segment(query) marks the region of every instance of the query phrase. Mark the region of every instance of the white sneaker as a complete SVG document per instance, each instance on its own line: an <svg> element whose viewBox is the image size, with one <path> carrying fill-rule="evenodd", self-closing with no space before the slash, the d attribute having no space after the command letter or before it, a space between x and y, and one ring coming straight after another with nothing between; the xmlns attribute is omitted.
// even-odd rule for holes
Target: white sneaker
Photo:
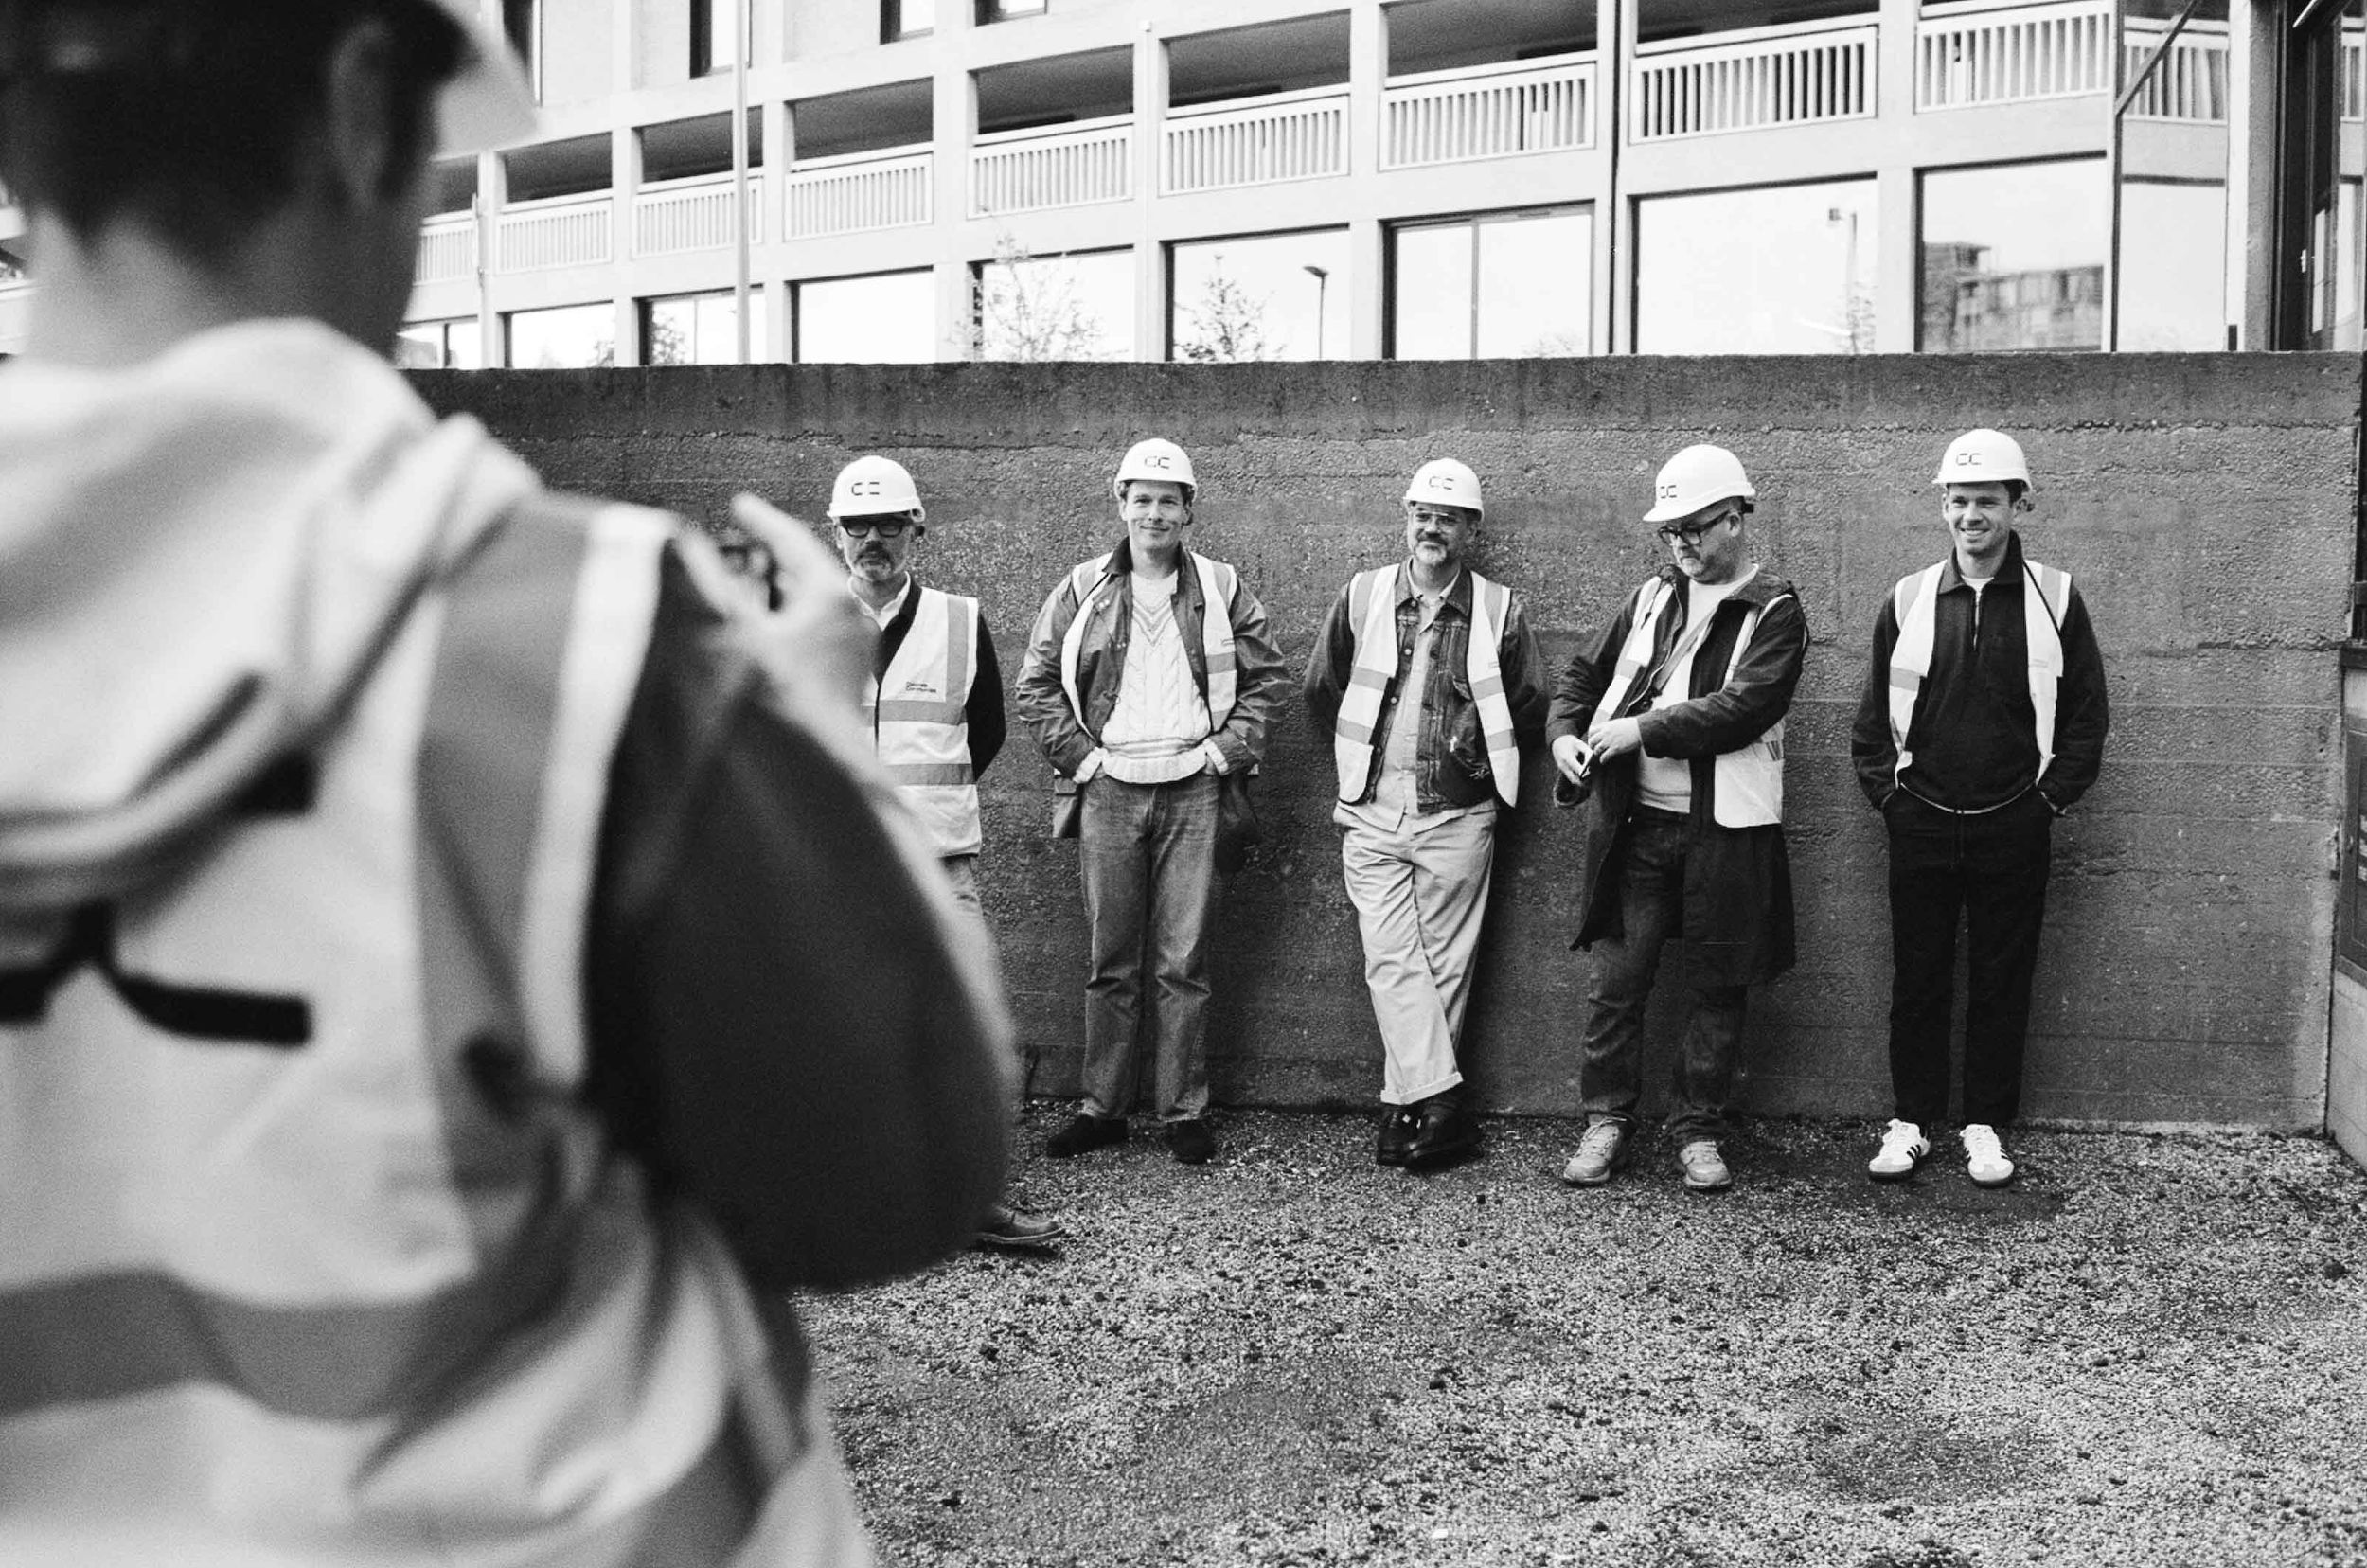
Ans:
<svg viewBox="0 0 2367 1568"><path fill-rule="evenodd" d="M1878 1181L1896 1181L1912 1176L1931 1152L1931 1146L1916 1124L1893 1118L1889 1123L1878 1153L1867 1165L1868 1175Z"/></svg>
<svg viewBox="0 0 2367 1568"><path fill-rule="evenodd" d="M1966 1152L1968 1176L1975 1185L1986 1187L2002 1186L2013 1177L2016 1167L2014 1162L2003 1152L1997 1131L1987 1124L1971 1124L1962 1128L1961 1140Z"/></svg>

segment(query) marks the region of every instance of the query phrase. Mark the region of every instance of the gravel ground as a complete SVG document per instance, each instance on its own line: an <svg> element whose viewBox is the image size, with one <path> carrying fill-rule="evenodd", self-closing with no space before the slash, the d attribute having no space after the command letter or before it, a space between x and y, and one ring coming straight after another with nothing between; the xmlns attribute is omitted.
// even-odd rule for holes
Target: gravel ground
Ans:
<svg viewBox="0 0 2367 1568"><path fill-rule="evenodd" d="M1722 1196L1686 1194L1665 1143L1647 1136L1638 1165L1609 1188L1578 1192L1557 1181L1575 1132L1565 1121L1491 1121L1483 1157L1428 1176L1376 1168L1369 1118L1241 1112L1221 1119L1217 1162L1179 1167L1139 1122L1130 1144L1062 1165L1036 1152L1071 1106L1029 1109L1014 1193L1067 1221L1069 1238L1044 1256L971 1254L916 1280L805 1305L846 1453L883 1561L909 1564L1796 1564L1898 1568L2002 1563L2367 1564L2367 1178L2327 1143L2281 1137L2027 1131L2011 1144L2025 1174L2005 1192L1973 1189L1957 1160L1937 1158L1910 1185L1878 1187L1861 1175L1878 1131L1863 1124L1758 1122L1726 1145L1738 1185Z"/></svg>

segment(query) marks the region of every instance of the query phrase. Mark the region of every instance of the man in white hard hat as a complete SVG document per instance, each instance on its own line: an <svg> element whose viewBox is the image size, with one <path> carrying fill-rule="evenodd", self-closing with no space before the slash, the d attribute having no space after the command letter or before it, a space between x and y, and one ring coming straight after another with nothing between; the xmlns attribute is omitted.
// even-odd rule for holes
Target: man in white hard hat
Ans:
<svg viewBox="0 0 2367 1568"><path fill-rule="evenodd" d="M1035 622L1014 697L1056 773L1057 829L1078 836L1091 970L1086 986L1082 1108L1045 1144L1048 1156L1069 1158L1124 1140L1139 1083L1141 1033L1152 1039L1152 1102L1171 1155L1184 1164L1202 1164L1213 1155L1206 1055L1207 954L1223 870L1246 807L1246 779L1263 757L1271 717L1289 680L1257 599L1232 566L1186 548L1197 492L1190 456L1171 440L1144 439L1125 454L1112 485L1127 537L1111 552L1077 566L1050 595Z"/></svg>
<svg viewBox="0 0 2367 1568"><path fill-rule="evenodd" d="M2015 1172L2002 1136L2018 1116L2027 1026L2051 864L2052 826L2096 780L2109 721L2102 661L2084 602L2068 574L2025 558L2013 520L2033 508L2027 458L2010 435L1978 428L1950 443L1934 479L1952 548L1943 561L1898 580L1877 615L1867 681L1853 729L1853 757L1861 786L1887 823L1894 967L1888 1039L1895 1114L1867 1169L1876 1180L1905 1180L1925 1161L1948 1114L1956 933L1965 930L1967 966L1959 1136L1972 1182L2002 1186Z"/></svg>
<svg viewBox="0 0 2367 1568"><path fill-rule="evenodd" d="M845 464L834 481L828 513L848 571L847 589L879 632L863 694L863 716L879 758L939 858L957 904L974 919L982 941L991 942L976 872L984 839L977 782L999 754L1006 734L1000 668L978 599L921 584L912 568L913 552L927 533L926 511L909 472L892 459L868 454ZM979 1221L977 1244L999 1249L1044 1248L1064 1234L1060 1222L998 1200Z"/></svg>
<svg viewBox="0 0 2367 1568"><path fill-rule="evenodd" d="M1384 1167L1421 1167L1472 1150L1481 1134L1464 1101L1459 1042L1489 888L1497 810L1519 802L1520 741L1541 729L1546 704L1539 653L1518 598L1468 565L1485 510L1479 477L1465 463L1441 457L1420 466L1402 499L1406 561L1357 574L1334 600L1311 651L1302 687L1311 721L1333 750L1345 885L1358 918L1372 1004L1383 1048L1382 1116L1375 1160Z"/></svg>
<svg viewBox="0 0 2367 1568"><path fill-rule="evenodd" d="M1578 1076L1589 1124L1563 1177L1574 1185L1601 1185L1632 1160L1646 1008L1665 940L1682 938L1690 1006L1673 1065L1668 1131L1687 1189L1712 1193L1732 1185L1720 1145L1746 1015L1747 987L1773 979L1794 962L1794 915L1783 821L1783 725L1809 639L1794 586L1755 562L1748 535L1756 490L1732 452L1699 444L1677 453L1660 470L1646 517L1674 559L1635 591L1592 647L1571 661L1557 685L1546 727L1563 800L1594 796L1578 947L1591 947L1595 960Z"/></svg>
<svg viewBox="0 0 2367 1568"><path fill-rule="evenodd" d="M1007 1028L988 967L854 726L863 629L830 552L758 502L740 509L781 561L782 612L766 616L701 536L659 513L557 497L472 419L438 420L386 362L409 294L431 156L531 128L531 96L471 0L0 0L0 177L27 210L41 272L26 354L0 368L0 1553L9 1568L119 1563L425 1563L547 1568L650 1562L871 1561L786 1305L789 1289L844 1287L918 1268L963 1246L999 1188L1008 1134Z"/></svg>

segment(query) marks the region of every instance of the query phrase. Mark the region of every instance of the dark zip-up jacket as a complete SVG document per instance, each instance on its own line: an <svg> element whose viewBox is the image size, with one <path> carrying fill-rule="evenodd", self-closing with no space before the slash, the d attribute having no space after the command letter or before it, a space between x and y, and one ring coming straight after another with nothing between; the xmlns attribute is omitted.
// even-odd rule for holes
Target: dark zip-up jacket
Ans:
<svg viewBox="0 0 2367 1568"><path fill-rule="evenodd" d="M2068 811L2095 782L2109 722L2102 659L2075 580L2060 631L2064 665L2056 691L2054 756L2042 776L2028 684L2022 548L2018 533L2010 536L2004 561L1989 587L1977 597L1950 554L1937 583L1931 665L1919 692L1906 742L1913 761L1899 778L1889 708L1890 662L1899 634L1895 594L1885 594L1875 626L1867 679L1853 726L1852 755L1861 790L1879 808L1900 788L1949 811L1978 812L2005 805L2035 786L2056 815Z"/></svg>

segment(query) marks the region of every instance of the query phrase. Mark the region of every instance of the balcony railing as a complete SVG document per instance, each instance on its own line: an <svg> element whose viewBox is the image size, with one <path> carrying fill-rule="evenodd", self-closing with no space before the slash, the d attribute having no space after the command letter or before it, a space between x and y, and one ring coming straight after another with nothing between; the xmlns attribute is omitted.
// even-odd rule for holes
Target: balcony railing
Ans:
<svg viewBox="0 0 2367 1568"><path fill-rule="evenodd" d="M1002 133L979 137L970 157L970 216L980 217L1127 200L1132 195L1133 120L1128 115L1046 131Z"/></svg>
<svg viewBox="0 0 2367 1568"><path fill-rule="evenodd" d="M1385 88L1381 168L1397 169L1593 147L1595 63L1586 61L1543 67L1522 64L1428 74L1394 81Z"/></svg>
<svg viewBox="0 0 2367 1568"><path fill-rule="evenodd" d="M2110 86L2111 0L2059 0L2051 4L2015 6L1923 18L1917 28L1915 108L1920 111L2033 100L2108 92Z"/></svg>
<svg viewBox="0 0 2367 1568"><path fill-rule="evenodd" d="M606 193L552 198L505 206L497 227L496 256L500 271L513 273L581 265L606 265L612 258L612 200Z"/></svg>
<svg viewBox="0 0 2367 1568"><path fill-rule="evenodd" d="M478 264L477 225L473 213L439 215L423 223L415 270L415 282L421 285L472 279Z"/></svg>
<svg viewBox="0 0 2367 1568"><path fill-rule="evenodd" d="M2225 124L2228 118L2229 42L2222 24L2194 23L2183 29L2132 100L2128 112L2131 117L2173 121ZM2131 19L2124 24L2124 81L2131 81L2160 46L2166 26Z"/></svg>
<svg viewBox="0 0 2367 1568"><path fill-rule="evenodd" d="M801 162L787 174L784 192L784 235L792 240L931 223L934 216L934 158L926 148L889 153L865 153Z"/></svg>
<svg viewBox="0 0 2367 1568"><path fill-rule="evenodd" d="M642 257L724 248L736 242L739 231L730 173L648 185L634 194L633 206L633 255ZM746 181L746 197L754 226L760 231L761 179L752 176Z"/></svg>
<svg viewBox="0 0 2367 1568"><path fill-rule="evenodd" d="M1639 46L1633 71L1628 131L1631 142L1658 141L1713 134L1869 117L1876 113L1875 63L1878 51L1878 27L1846 22L1749 30L1707 46L1691 41Z"/></svg>
<svg viewBox="0 0 2367 1568"><path fill-rule="evenodd" d="M1347 94L1335 88L1272 96L1240 107L1178 110L1166 122L1163 187L1171 195L1344 174L1347 170Z"/></svg>

